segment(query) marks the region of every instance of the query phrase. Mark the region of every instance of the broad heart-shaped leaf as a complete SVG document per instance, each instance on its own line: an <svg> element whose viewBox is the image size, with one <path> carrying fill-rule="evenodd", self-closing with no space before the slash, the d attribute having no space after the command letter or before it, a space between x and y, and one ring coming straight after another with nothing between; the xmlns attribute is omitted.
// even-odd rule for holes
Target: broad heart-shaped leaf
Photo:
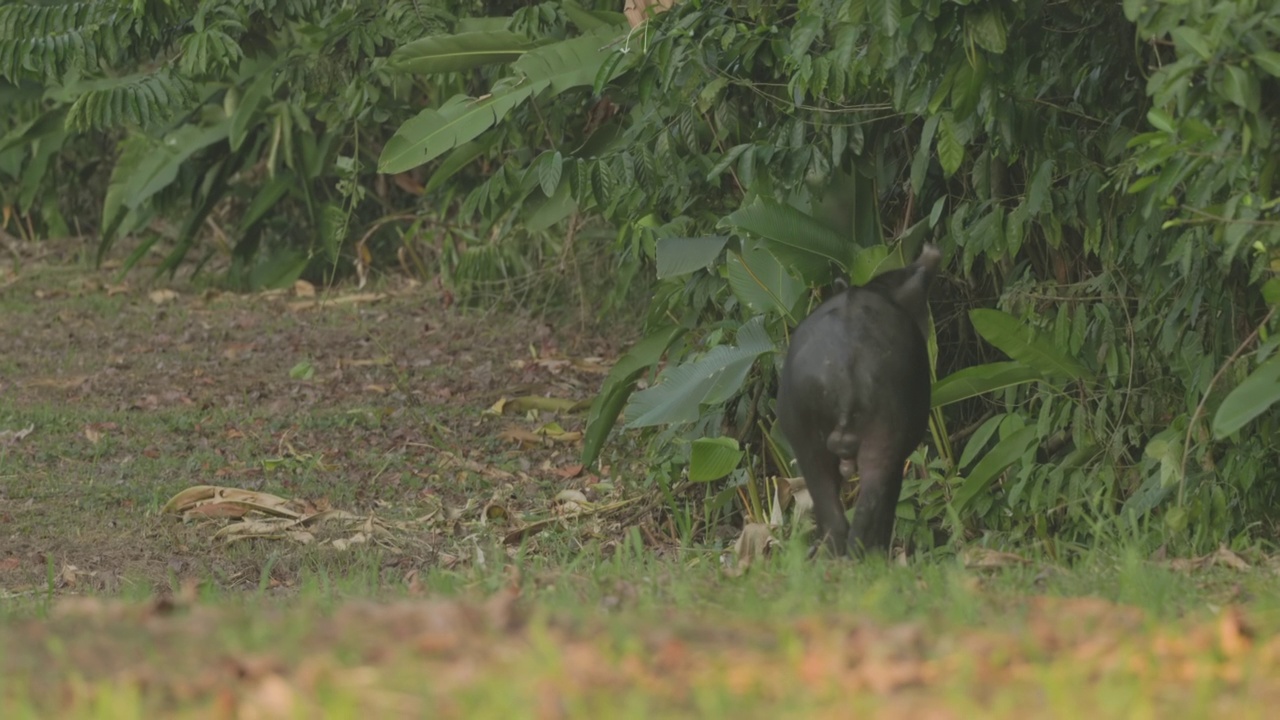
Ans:
<svg viewBox="0 0 1280 720"><path fill-rule="evenodd" d="M692 422L697 419L700 406L722 403L739 391L746 376L758 356L776 349L764 329L762 316L757 316L738 328L738 346L717 346L697 360L664 370L657 385L635 394L626 408L627 427L634 428L663 424Z"/></svg>
<svg viewBox="0 0 1280 720"><path fill-rule="evenodd" d="M756 313L773 313L787 317L806 288L790 275L787 270L760 242L748 240L744 243L743 254L730 253L728 261L728 281L735 296L745 305Z"/></svg>
<svg viewBox="0 0 1280 720"><path fill-rule="evenodd" d="M1047 377L1079 379L1089 374L1089 370L1076 360L1063 353L1049 341L1037 336L1034 330L1007 313L992 309L975 309L970 312L970 319L977 332L990 343L1024 365L1037 369Z"/></svg>
<svg viewBox="0 0 1280 720"><path fill-rule="evenodd" d="M1221 439L1237 431L1269 408L1280 399L1280 354L1269 359L1252 372L1244 381L1226 396L1216 412L1212 422L1212 427L1215 438Z"/></svg>
<svg viewBox="0 0 1280 720"><path fill-rule="evenodd" d="M600 391L593 400L587 416L581 460L583 464L589 466L597 459L605 441L614 425L621 410L634 389L635 382L640 374L657 363L670 345L685 330L677 326L669 326L656 331L634 345L612 368L606 378Z"/></svg>
<svg viewBox="0 0 1280 720"><path fill-rule="evenodd" d="M794 207L758 196L749 204L730 214L722 221L740 230L754 234L767 240L775 251L775 255L787 263L796 266L802 277L808 280L819 279L831 260L843 268L848 267L853 245L839 234L815 218Z"/></svg>
<svg viewBox="0 0 1280 720"><path fill-rule="evenodd" d="M969 398L1016 385L1043 379L1041 372L1018 362L997 362L966 368L937 381L932 388L932 407L940 407Z"/></svg>
<svg viewBox="0 0 1280 720"><path fill-rule="evenodd" d="M554 95L570 88L592 84L600 67L613 51L607 48L608 42L626 30L623 26L604 26L577 38L542 46L527 52L511 66L515 74L496 83L489 96L479 101L457 95L437 110L426 109L402 125L386 145L379 159L379 173L396 173L417 167L477 137L494 125L516 106L550 87Z"/></svg>
<svg viewBox="0 0 1280 720"><path fill-rule="evenodd" d="M987 489L1000 473L1017 461L1036 444L1037 432L1035 426L1026 426L1003 438L987 453L978 462L970 472L953 499L953 505L958 513L962 513L977 495Z"/></svg>
<svg viewBox="0 0 1280 720"><path fill-rule="evenodd" d="M453 35L428 36L408 43L394 50L389 59L389 67L399 71L427 74L460 71L491 64L513 62L539 44L524 35L506 30L470 32Z"/></svg>
<svg viewBox="0 0 1280 720"><path fill-rule="evenodd" d="M656 273L658 279L687 274L710 266L715 260L730 237L722 236L663 238L658 239L656 246Z"/></svg>
<svg viewBox="0 0 1280 720"><path fill-rule="evenodd" d="M726 476L736 468L744 455L735 439L727 437L717 437L715 438L698 438L691 443L691 456L689 468L689 481L694 482L710 482Z"/></svg>

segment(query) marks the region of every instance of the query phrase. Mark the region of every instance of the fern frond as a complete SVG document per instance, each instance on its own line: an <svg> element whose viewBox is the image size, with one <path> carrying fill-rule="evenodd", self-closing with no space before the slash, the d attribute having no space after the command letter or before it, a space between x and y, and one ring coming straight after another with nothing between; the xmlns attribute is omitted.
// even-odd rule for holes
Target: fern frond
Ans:
<svg viewBox="0 0 1280 720"><path fill-rule="evenodd" d="M189 106L193 98L193 92L188 82L165 69L154 73L130 75L126 77L87 81L67 89L79 93L68 112L67 125L80 130L112 127L129 124L144 127L167 120L178 110Z"/></svg>
<svg viewBox="0 0 1280 720"><path fill-rule="evenodd" d="M67 2L55 4L35 4L21 3L0 5L0 75L12 82L26 76L45 79L96 66L107 53L118 53L122 44L118 33L132 24L120 16L121 6L112 2Z"/></svg>

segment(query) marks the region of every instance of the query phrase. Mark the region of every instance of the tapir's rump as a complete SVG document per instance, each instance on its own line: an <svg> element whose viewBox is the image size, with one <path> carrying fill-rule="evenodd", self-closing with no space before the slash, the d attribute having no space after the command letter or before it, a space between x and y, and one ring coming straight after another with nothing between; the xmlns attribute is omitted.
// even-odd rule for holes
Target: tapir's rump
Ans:
<svg viewBox="0 0 1280 720"><path fill-rule="evenodd" d="M930 375L925 336L928 326L928 292L941 260L937 248L929 244L912 265L876 276L864 286L848 288L826 301L795 329L781 377L776 409L783 434L791 445L813 500L819 530L835 553L888 550L906 459L922 439L927 425L930 393ZM846 520L841 494L845 479L840 469L841 460L852 460L860 479L860 491L852 525Z"/></svg>

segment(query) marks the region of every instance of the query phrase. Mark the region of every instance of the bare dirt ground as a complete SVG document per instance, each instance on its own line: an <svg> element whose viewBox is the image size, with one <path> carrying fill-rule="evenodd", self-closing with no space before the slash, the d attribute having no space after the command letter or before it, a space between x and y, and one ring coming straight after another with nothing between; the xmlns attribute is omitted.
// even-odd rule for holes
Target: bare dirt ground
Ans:
<svg viewBox="0 0 1280 720"><path fill-rule="evenodd" d="M450 305L447 295L401 280L374 288L311 292L307 285L282 292L242 295L150 282L145 269L120 280L112 269L90 270L50 258L0 273L0 589L14 595L55 584L114 592L132 586L144 593L195 577L232 587L259 584L262 553L229 553L212 541L208 525L157 516L168 497L191 485L215 485L272 493L303 503L302 511L328 508L407 521L434 513L433 520L395 534L403 541L380 561L402 573L456 559L479 524L492 525L484 535L502 538L522 516L552 513L557 493L600 500L599 475L577 464L583 413L521 411L517 399L538 396L573 402L591 399L625 336L606 340L556 328L516 311L475 311ZM289 560L273 568L272 583L293 584Z"/></svg>

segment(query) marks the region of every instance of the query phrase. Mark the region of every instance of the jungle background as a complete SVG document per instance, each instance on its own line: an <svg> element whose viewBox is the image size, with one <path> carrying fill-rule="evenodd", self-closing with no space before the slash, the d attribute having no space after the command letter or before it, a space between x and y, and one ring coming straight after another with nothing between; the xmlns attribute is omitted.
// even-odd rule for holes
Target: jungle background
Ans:
<svg viewBox="0 0 1280 720"><path fill-rule="evenodd" d="M635 688L635 712L722 713L760 701L823 709L853 683L877 712L925 701L952 710L1026 707L1045 693L1010 680L1043 671L1064 689L1100 659L1129 668L1097 702L1125 713L1144 702L1219 711L1224 682L1246 710L1275 690L1263 671L1276 661L1272 597L1280 375L1275 329L1280 237L1273 123L1280 104L1280 8L1264 1L880 0L716 3L122 0L118 2L12 2L0 8L0 230L7 257L0 294L0 587L12 608L4 659L20 672L0 698L34 714L50 703L91 715L213 702L231 713L306 712L318 686L350 705L419 709L386 658L351 649L377 678L305 666L292 653L259 667L236 651L216 672L159 672L143 642L138 668L119 674L120 643L69 655L58 647L87 623L168 633L241 625L235 646L263 647L279 621L238 619L219 593L300 596L323 616L363 637L414 635L418 662L466 658L465 692L429 697L461 714L510 705L538 715L589 713L612 696L574 674ZM804 493L772 421L777 369L789 332L839 276L857 283L911 260L926 241L943 249L944 271L932 294L933 411L928 439L910 460L891 564L856 567L804 562ZM712 639L679 630L602 648L573 621L539 619L538 607L630 608L623 629L650 628L661 606L707 612L706 596L724 596L730 630ZM950 662L986 642L951 626L996 622L1012 606L1042 644L958 679ZM414 605L400 616L333 606L339 596L489 595L489 601ZM1044 624L1077 612L1114 640L1121 626L1148 632L1098 651L1087 632L1064 641ZM562 663L531 686L493 692L495 666L541 668L548 652ZM765 667L779 644L810 674L774 685ZM30 680L42 663L59 662L88 678L49 689ZM1140 605L1155 622L1085 599L1043 610L1056 593ZM848 630L833 647L827 630L864 616L903 624ZM516 633L526 651L494 659L491 634ZM1186 614L1192 627L1173 651L1161 622ZM755 623L780 609L825 620ZM113 602L160 593L151 605Z"/></svg>

